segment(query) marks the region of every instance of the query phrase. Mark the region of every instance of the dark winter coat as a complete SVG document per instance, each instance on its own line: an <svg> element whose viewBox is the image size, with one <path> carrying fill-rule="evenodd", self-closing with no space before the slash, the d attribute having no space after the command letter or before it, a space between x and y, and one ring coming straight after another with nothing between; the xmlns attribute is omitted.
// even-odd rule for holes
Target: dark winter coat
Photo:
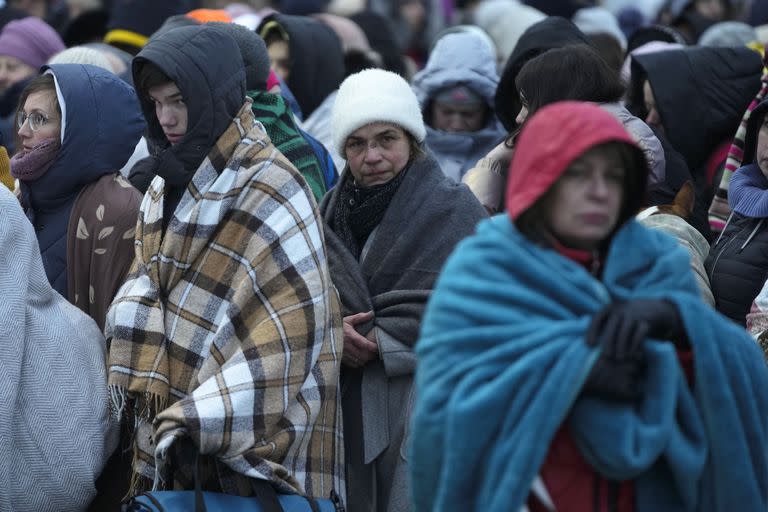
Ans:
<svg viewBox="0 0 768 512"><path fill-rule="evenodd" d="M690 47L676 50L632 56L632 66L631 103L635 108L642 103L642 88L645 78L649 81L666 134L673 147L682 154L694 174L703 167L712 152L721 141L733 136L746 109L761 85L762 60L759 54L747 48L728 48Z"/></svg>
<svg viewBox="0 0 768 512"><path fill-rule="evenodd" d="M722 234L713 246L705 263L718 310L741 325L746 325L746 315L768 276L768 180L763 174L755 160L757 136L768 108L768 100L761 103L753 112L748 123L745 141L744 161L746 165L735 172L731 179L728 196L732 214Z"/></svg>
<svg viewBox="0 0 768 512"><path fill-rule="evenodd" d="M62 144L54 165L38 180L20 182L22 202L26 207L26 213L35 227L46 274L53 288L74 303L80 298L68 295L70 277L75 271L88 273L94 270L88 261L68 261L68 243L86 240L92 235L99 236L100 228L94 235L95 225L70 218L73 210L95 212L102 203L85 191L105 176L117 173L132 154L145 126L134 90L114 74L93 66L74 64L59 64L48 67L56 78L58 96L63 117L62 128ZM136 220L139 202L136 191L113 180L106 186L110 194L123 199L112 204L106 214L116 220L126 218ZM125 276L128 268L121 268L124 258L117 258L110 270ZM122 236L126 230L121 231L113 224L109 235L101 234L105 245L111 236ZM94 201L90 204L74 204L82 200ZM102 326L105 318L94 318ZM132 259L132 250L127 259L128 267ZM105 275L104 282L114 281Z"/></svg>
<svg viewBox="0 0 768 512"><path fill-rule="evenodd" d="M721 236L712 247L705 263L705 267L711 284L717 310L741 325L746 326L746 316L750 309L752 303L768 277L768 224L765 219L748 217L734 212Z"/></svg>
<svg viewBox="0 0 768 512"><path fill-rule="evenodd" d="M368 238L359 258L353 254L339 235L340 229L335 220L345 186L352 178L348 168L342 175L340 184L325 197L320 206L324 222L329 265L333 282L339 292L344 316L373 310L374 320L357 327L360 333L375 332L380 358L369 363L362 369L348 369L342 374L348 502L349 511L370 510L381 512L396 512L410 510L409 495L405 479L407 428L411 399L411 386L416 363L413 350L419 331L421 316L444 261L459 241L472 233L477 223L486 216L485 211L464 185L458 185L444 176L434 158L427 156L412 162L388 205L381 221Z"/></svg>
<svg viewBox="0 0 768 512"><path fill-rule="evenodd" d="M722 142L733 137L745 110L761 85L762 61L759 54L746 48L717 48L690 47L682 49L632 56L632 82L630 86L630 110L639 117L645 118L642 87L645 80L649 81L666 137L673 148L684 158L695 184L697 203L694 213L697 228L709 239L706 217L706 210L711 201L714 190L712 183L707 182L706 164L713 153Z"/></svg>

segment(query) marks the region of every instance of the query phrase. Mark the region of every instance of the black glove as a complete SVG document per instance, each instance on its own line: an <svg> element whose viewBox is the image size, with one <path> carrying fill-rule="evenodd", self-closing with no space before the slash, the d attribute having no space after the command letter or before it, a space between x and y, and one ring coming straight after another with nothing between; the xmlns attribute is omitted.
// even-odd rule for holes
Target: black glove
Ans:
<svg viewBox="0 0 768 512"><path fill-rule="evenodd" d="M602 351L586 380L583 390L586 393L613 400L630 400L638 398L641 394L640 381L645 368L644 342L648 335L648 324L624 314L620 304L611 304L594 316L587 332L586 341L589 346L601 345Z"/></svg>
<svg viewBox="0 0 768 512"><path fill-rule="evenodd" d="M616 303L610 306L615 313L635 322L645 322L648 326L648 337L673 342L680 347L687 347L688 341L684 325L676 306L672 302L665 300L640 299L622 303Z"/></svg>
<svg viewBox="0 0 768 512"><path fill-rule="evenodd" d="M679 346L687 346L687 338L682 320L674 304L665 300L638 299L633 301L610 304L594 317L587 332L586 341L589 346L601 345L603 350L585 384L585 391L607 398L620 399L633 399L640 395L639 382L645 367L643 343L646 338L653 338L673 341Z"/></svg>

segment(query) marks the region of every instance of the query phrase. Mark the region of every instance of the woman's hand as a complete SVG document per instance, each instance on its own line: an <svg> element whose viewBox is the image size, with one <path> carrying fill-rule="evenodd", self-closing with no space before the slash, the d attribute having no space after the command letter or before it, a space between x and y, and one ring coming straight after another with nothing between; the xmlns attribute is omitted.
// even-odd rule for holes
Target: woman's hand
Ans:
<svg viewBox="0 0 768 512"><path fill-rule="evenodd" d="M673 303L665 300L638 299L627 302L619 302L611 304L595 315L589 327L586 338L586 343L591 346L601 345L602 352L585 383L585 391L608 398L626 400L637 398L641 395L640 382L645 364L644 345L645 339L652 338L672 341L679 348L689 347L684 325L676 307Z"/></svg>
<svg viewBox="0 0 768 512"><path fill-rule="evenodd" d="M356 325L370 321L374 318L373 312L371 311L343 317L344 348L343 351L342 362L347 366L355 368L360 368L378 357L378 346L375 339L375 330L373 329L365 336L358 333L355 328Z"/></svg>
<svg viewBox="0 0 768 512"><path fill-rule="evenodd" d="M508 146L505 139L491 150L485 157L497 163L501 169L505 169L509 167L514 152L514 148Z"/></svg>
<svg viewBox="0 0 768 512"><path fill-rule="evenodd" d="M633 400L641 397L641 380L645 365L644 342L648 335L649 327L645 321L638 321L624 314L625 310L622 304L611 304L599 312L593 317L586 335L586 343L590 346L601 346L602 350L584 384L583 392L610 400Z"/></svg>

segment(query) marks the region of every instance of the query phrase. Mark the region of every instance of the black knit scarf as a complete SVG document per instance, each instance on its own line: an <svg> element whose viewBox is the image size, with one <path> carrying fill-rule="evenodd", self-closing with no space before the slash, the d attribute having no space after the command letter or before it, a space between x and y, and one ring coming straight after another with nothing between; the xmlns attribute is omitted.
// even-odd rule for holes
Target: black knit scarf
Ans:
<svg viewBox="0 0 768 512"><path fill-rule="evenodd" d="M370 187L358 187L351 178L344 181L336 206L334 214L334 231L341 239L352 254L359 258L363 247L371 233L382 220L391 201L403 180L410 166L410 162L404 170L387 183Z"/></svg>

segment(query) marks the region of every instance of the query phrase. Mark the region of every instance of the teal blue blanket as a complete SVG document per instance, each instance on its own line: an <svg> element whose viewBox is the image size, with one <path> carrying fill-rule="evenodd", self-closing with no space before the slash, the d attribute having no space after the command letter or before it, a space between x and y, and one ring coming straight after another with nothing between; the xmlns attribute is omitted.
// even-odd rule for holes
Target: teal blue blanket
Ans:
<svg viewBox="0 0 768 512"><path fill-rule="evenodd" d="M667 236L629 221L615 236L606 259L602 283L573 261L528 242L504 214L482 222L477 233L460 244L445 266L423 318L421 337L417 345L416 404L412 419L409 465L416 511L517 511L524 504L556 430L566 420L582 454L593 467L610 480L635 480L638 512L768 510L768 372L761 351L744 331L702 303L686 252ZM634 403L616 403L580 396L580 391L600 349L587 347L583 341L590 317L612 300L663 297L677 304L694 352L695 384L691 390L679 365L673 344L651 340L646 343L648 367L643 384L643 398Z"/></svg>

